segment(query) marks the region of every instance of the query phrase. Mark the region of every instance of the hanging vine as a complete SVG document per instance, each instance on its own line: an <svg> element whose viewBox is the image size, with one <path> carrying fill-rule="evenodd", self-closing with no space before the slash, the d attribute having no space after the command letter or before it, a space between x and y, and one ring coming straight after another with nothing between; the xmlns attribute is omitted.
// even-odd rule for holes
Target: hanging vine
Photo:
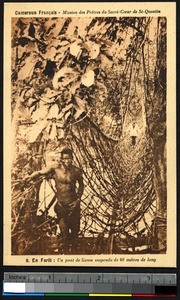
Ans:
<svg viewBox="0 0 180 300"><path fill-rule="evenodd" d="M42 237L46 236L47 226L53 227L54 221L46 215L36 216L39 205L39 191L42 180L35 186L30 186L27 191L23 185L23 177L35 170L41 169L47 162L44 156L49 151L55 152L65 145L70 146L73 150L76 164L83 168L84 181L86 186L81 205L81 237L101 237L102 244L108 242L105 252L119 251L116 244L117 239L125 245L125 238L137 245L140 241L133 236L143 229L147 241L151 226L146 219L146 215L151 214L151 222L155 214L155 208L154 204L157 196L153 171L154 157L152 142L149 107L153 105L152 100L153 95L149 92L153 79L152 71L158 69L161 64L160 56L155 57L156 48L156 36L150 35L153 18L89 18L78 21L72 18L21 18L14 20L12 34L12 124L17 124L14 128L15 154L12 171L12 232L14 247L13 251L17 252L17 239L21 240L28 231L22 227L28 228L34 226L38 228L45 225ZM158 50L163 44L162 29L158 31ZM150 64L150 48L154 49L151 55L157 62L156 66ZM32 250L31 246L23 248L24 254ZM134 128L128 129L134 123L140 132L137 133ZM158 93L157 85L154 93ZM142 244L147 245L144 238Z"/></svg>

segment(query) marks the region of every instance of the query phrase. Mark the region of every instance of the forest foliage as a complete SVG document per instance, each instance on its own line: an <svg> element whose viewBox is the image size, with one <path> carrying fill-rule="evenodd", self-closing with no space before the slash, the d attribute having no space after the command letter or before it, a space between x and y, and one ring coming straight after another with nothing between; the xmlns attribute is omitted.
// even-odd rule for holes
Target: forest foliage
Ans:
<svg viewBox="0 0 180 300"><path fill-rule="evenodd" d="M153 182L154 174L153 164L154 152L154 141L160 138L165 143L166 137L166 20L162 18L139 18L108 17L100 18L14 18L12 26L12 120L15 152L14 157L13 173L14 179L19 179L36 169L40 168L46 163L43 156L46 151L55 151L65 144L72 147L76 154L76 161L84 170L84 175L87 188L85 199L83 203L83 211L87 210L87 217L90 221L96 209L97 220L91 222L91 230L100 226L105 230L110 230L112 226L112 216L116 218L117 222L115 226L118 232L124 233L125 228L131 232L138 230L138 223L150 208L154 214L152 206L156 197L156 187ZM135 134L137 143L134 148L132 144L133 129L131 129L133 122L138 130ZM18 216L18 206L14 203L15 216ZM85 232L88 221L84 220ZM100 208L101 203L105 204L103 209ZM116 208L118 213L114 215ZM23 203L21 198L18 202Z"/></svg>

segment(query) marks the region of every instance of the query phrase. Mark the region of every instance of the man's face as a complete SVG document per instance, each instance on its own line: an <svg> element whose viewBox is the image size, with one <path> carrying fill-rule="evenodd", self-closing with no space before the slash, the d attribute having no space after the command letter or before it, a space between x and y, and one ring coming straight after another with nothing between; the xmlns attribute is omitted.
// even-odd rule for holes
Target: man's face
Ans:
<svg viewBox="0 0 180 300"><path fill-rule="evenodd" d="M61 159L63 163L67 168L71 166L72 164L72 156L69 154L62 154L62 155Z"/></svg>

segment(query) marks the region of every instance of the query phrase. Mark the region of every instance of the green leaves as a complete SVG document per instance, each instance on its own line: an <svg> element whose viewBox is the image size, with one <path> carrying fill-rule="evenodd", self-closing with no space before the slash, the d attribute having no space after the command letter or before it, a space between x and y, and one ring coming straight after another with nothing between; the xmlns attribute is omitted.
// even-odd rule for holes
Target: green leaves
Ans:
<svg viewBox="0 0 180 300"><path fill-rule="evenodd" d="M19 72L18 73L18 80L23 80L27 78L28 77L32 77L34 71L35 65L38 61L38 57L35 53L31 53L28 57L27 56L24 62L23 61L22 67L21 67Z"/></svg>
<svg viewBox="0 0 180 300"><path fill-rule="evenodd" d="M90 70L88 71L84 74L83 75L81 78L81 82L84 86L89 87L93 85L95 80L95 75L93 70Z"/></svg>
<svg viewBox="0 0 180 300"><path fill-rule="evenodd" d="M79 120L80 116L91 110L91 117L101 126L101 130L106 132L102 119L99 114L107 114L111 116L113 123L117 120L123 120L123 115L127 111L121 107L126 106L128 91L130 88L130 76L133 65L141 64L137 56L143 37L141 33L144 29L145 19L125 18L24 18L20 18L14 26L16 33L13 33L14 44L17 48L15 60L16 66L14 81L18 76L18 80L25 90L29 84L34 90L34 94L25 98L23 104L30 108L34 119L39 120L40 111L34 112L42 106L42 118L48 118L48 111L51 110L51 119L53 116L53 110L55 118L65 118L66 122L74 122L74 120ZM130 109L133 110L135 106L130 105ZM146 37L146 43L150 43ZM42 102L48 106L41 105ZM58 110L52 107L58 107ZM71 109L68 105L72 105Z"/></svg>
<svg viewBox="0 0 180 300"><path fill-rule="evenodd" d="M77 39L75 42L71 43L70 48L70 54L77 58L77 60L80 56L82 51L81 47L82 41L83 40Z"/></svg>
<svg viewBox="0 0 180 300"><path fill-rule="evenodd" d="M55 74L52 82L54 89L59 90L64 88L65 87L66 87L72 82L76 80L78 76L77 72L76 72L71 68L67 67L63 67L63 68L56 72Z"/></svg>

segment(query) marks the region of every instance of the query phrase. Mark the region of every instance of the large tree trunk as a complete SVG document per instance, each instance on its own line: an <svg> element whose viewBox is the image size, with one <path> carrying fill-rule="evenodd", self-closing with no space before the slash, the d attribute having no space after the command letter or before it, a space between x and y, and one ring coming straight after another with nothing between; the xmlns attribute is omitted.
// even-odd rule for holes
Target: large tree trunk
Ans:
<svg viewBox="0 0 180 300"><path fill-rule="evenodd" d="M154 100L153 105L155 109L153 111L152 119L151 136L153 140L154 146L153 151L154 173L154 184L156 193L157 203L157 212L154 224L155 228L154 232L155 236L154 250L162 252L166 250L166 243L167 235L166 231L167 203L167 192L166 185L167 181L166 176L166 126L166 80L167 76L166 75L166 18L158 18L157 43L157 52L155 74L155 79Z"/></svg>
<svg viewBox="0 0 180 300"><path fill-rule="evenodd" d="M167 224L166 226L167 218L166 220L167 212L167 199L166 178L166 172L165 149L165 141L155 141L154 144L153 154L154 168L154 184L156 193L157 205L156 215L154 220L153 227L153 251L158 252L164 252L166 251L167 241Z"/></svg>
<svg viewBox="0 0 180 300"><path fill-rule="evenodd" d="M153 154L154 172L154 183L156 192L157 202L157 215L161 217L166 217L167 202L166 200L167 196L166 189L166 163L165 158L166 160L165 153L165 141L155 141L154 144Z"/></svg>
<svg viewBox="0 0 180 300"><path fill-rule="evenodd" d="M167 105L166 88L166 82L167 78L166 71L166 54L167 50L166 47L167 43L166 38L166 18L162 17L157 18L156 33L156 50L155 59L154 74L146 74L145 78L148 85L150 78L154 77L153 85L147 86L147 97L145 105L146 109L146 118L150 137L153 143L153 159L154 181L154 186L156 194L157 204L156 215L152 226L153 230L153 247L152 245L154 251L164 251L166 247L166 226L167 206L166 175L166 118L166 109ZM143 66L147 71L148 67ZM144 59L145 66L146 64Z"/></svg>

